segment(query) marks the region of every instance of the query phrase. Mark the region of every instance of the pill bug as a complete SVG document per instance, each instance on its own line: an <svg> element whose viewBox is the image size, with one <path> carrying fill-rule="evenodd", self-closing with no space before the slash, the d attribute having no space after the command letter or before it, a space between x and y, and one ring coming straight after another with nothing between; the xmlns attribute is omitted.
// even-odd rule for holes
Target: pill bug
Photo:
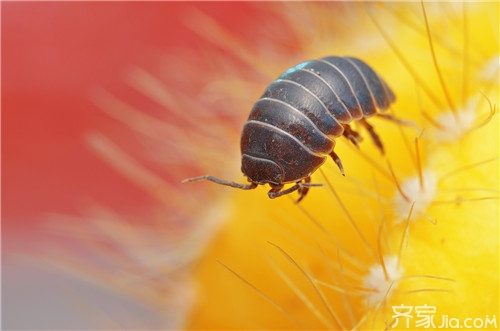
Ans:
<svg viewBox="0 0 500 331"><path fill-rule="evenodd" d="M367 130L376 146L384 153L383 145L373 128L365 119L375 115L394 120L392 116L377 111L387 109L395 99L395 95L381 77L363 61L352 57L329 56L316 60L306 61L286 71L268 87L253 107L243 129L240 142L242 158L241 163L241 170L250 183L244 184L219 179L209 175L185 179L183 182L207 180L223 185L246 190L253 189L260 185L269 184L271 188L268 193L269 198L276 198L295 191L299 192L299 201L305 197L310 187L322 184L310 184L310 176L325 162L328 155L332 158L344 175L344 170L340 159L334 151L335 139L343 135L357 146L362 137L348 125L356 120ZM292 187L283 190L284 184L295 183Z"/></svg>

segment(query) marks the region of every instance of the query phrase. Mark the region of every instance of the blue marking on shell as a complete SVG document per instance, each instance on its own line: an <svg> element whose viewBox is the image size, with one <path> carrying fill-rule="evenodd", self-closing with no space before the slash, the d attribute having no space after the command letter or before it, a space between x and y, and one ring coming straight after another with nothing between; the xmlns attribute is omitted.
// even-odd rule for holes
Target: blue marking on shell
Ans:
<svg viewBox="0 0 500 331"><path fill-rule="evenodd" d="M301 69L305 67L305 66L311 62L312 61L305 61L285 71L280 77L284 75L288 74Z"/></svg>

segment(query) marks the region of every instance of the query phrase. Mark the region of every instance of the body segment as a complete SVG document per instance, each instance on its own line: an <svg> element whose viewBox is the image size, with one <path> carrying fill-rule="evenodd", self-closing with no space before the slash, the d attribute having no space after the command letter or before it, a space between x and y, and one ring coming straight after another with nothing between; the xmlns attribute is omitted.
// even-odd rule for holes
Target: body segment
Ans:
<svg viewBox="0 0 500 331"><path fill-rule="evenodd" d="M254 105L243 129L241 139L242 171L251 184L240 184L218 179L211 176L198 177L186 180L191 181L206 179L224 185L245 189L252 189L261 184L270 184L269 197L273 198L299 190L300 200L304 197L310 187L315 185L310 183L310 176L325 162L328 154L344 172L339 158L334 151L335 139L343 135L355 144L360 140L360 135L348 126L353 121L360 121L383 153L383 147L372 126L366 122L366 118L376 115L379 110L387 109L395 99L393 92L374 70L361 60L355 58L330 56L317 60L306 61L286 71L266 89L260 99ZM296 183L291 188L282 190L286 183Z"/></svg>

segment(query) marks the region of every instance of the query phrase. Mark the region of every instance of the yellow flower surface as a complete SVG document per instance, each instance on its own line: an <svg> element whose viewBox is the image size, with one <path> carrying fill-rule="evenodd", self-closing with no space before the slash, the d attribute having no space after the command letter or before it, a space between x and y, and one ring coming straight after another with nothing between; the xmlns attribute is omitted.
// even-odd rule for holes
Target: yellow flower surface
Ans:
<svg viewBox="0 0 500 331"><path fill-rule="evenodd" d="M233 47L235 54L269 76L269 83L282 72L301 61L329 55L351 55L365 60L387 81L398 97L390 112L405 124L374 118L371 122L385 145L386 155L381 156L361 127L354 126L365 138L359 151L343 138L337 139L336 151L344 165L346 176L342 176L331 159L312 176L313 183L324 183L324 187L314 187L300 204L295 203L296 195L269 200L266 186L248 192L209 183L191 183L185 185L214 186L209 191L225 198L212 202L211 208L224 210L224 224L202 255L194 269L197 291L195 303L184 327L190 329L404 329L469 327L496 329L499 321L498 141L498 37L499 5L492 3L310 4L304 3L266 4L296 36L299 51L285 60L272 54L280 53L267 45L250 49L249 45L235 44L217 24L201 14L208 28L200 33L221 47ZM266 87L264 80L231 83L232 88L213 85L214 93L242 93L238 86ZM214 175L235 180L238 160L228 162L226 172L220 169ZM252 106L246 94L241 106ZM209 164L217 170L215 158Z"/></svg>

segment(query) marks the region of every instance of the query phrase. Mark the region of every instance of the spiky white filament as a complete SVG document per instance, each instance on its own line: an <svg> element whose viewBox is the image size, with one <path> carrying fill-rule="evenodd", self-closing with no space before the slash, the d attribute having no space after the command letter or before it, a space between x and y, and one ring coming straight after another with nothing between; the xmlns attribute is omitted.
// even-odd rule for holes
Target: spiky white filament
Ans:
<svg viewBox="0 0 500 331"><path fill-rule="evenodd" d="M479 79L484 82L492 82L498 83L498 74L500 70L500 55L496 54L489 60L484 64L482 68L479 72Z"/></svg>
<svg viewBox="0 0 500 331"><path fill-rule="evenodd" d="M479 96L477 96L470 99L467 103L464 108L460 109L454 113L451 111L444 112L438 115L434 119L438 126L432 132L432 139L438 142L452 143L457 141L463 137L473 126L476 120L476 111L479 100Z"/></svg>
<svg viewBox="0 0 500 331"><path fill-rule="evenodd" d="M397 256L390 256L388 257L384 257L385 271L382 265L377 263L370 268L369 273L364 279L364 287L370 290L365 297L365 303L366 307L375 307L391 296L403 274L403 268L399 265Z"/></svg>
<svg viewBox="0 0 500 331"><path fill-rule="evenodd" d="M400 186L405 196L404 196L399 192L396 193L394 207L397 218L400 222L407 219L410 214L411 209L411 220L414 220L422 216L432 202L436 194L437 188L437 179L433 171L427 170L422 173L422 179L418 176L409 178L402 182Z"/></svg>

